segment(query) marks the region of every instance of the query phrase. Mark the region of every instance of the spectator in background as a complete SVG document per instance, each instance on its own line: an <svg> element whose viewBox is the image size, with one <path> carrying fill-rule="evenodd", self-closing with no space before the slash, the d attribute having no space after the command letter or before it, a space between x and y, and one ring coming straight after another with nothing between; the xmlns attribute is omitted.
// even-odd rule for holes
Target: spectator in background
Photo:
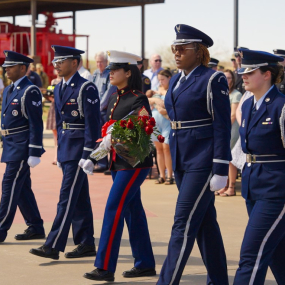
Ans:
<svg viewBox="0 0 285 285"><path fill-rule="evenodd" d="M234 88L235 84L235 79L234 74L231 70L227 69L224 73L227 79L229 87L229 95L231 110L231 125L232 123L231 132L231 139L230 143L231 149L232 150L236 144L239 138L239 124L237 120L237 116L236 115L238 106L242 96L242 94ZM226 186L220 190L215 192L215 195L219 195L223 197L235 196L236 194L235 189L235 185L237 173L237 167L235 166L230 162L229 165L229 169L228 182Z"/></svg>
<svg viewBox="0 0 285 285"><path fill-rule="evenodd" d="M98 90L100 101L101 123L101 127L106 123L107 119L106 117L107 109L110 97L116 91L116 87L111 85L109 75L110 70L106 70L108 60L106 52L101 51L96 54L95 57L97 68L93 74L93 82L96 86ZM112 174L108 169L108 158L106 157L101 160L97 164L94 169L94 172L105 172L105 174Z"/></svg>
<svg viewBox="0 0 285 285"><path fill-rule="evenodd" d="M157 155L157 160L158 168L160 173L160 177L156 180L155 184L162 184L169 185L174 183L174 180L172 176L172 162L170 150L169 145L169 135L171 128L170 123L164 103L165 96L169 87L169 82L171 78L172 74L169 70L161 70L158 74L158 78L160 85L158 91L153 91L151 90L147 91L148 95L152 97L148 98L152 109L152 115L156 121L156 126L161 134L165 137L164 143L159 143L156 138L153 138L156 149ZM167 177L165 177L165 171L167 168Z"/></svg>
<svg viewBox="0 0 285 285"><path fill-rule="evenodd" d="M26 75L31 82L35 85L40 88L42 88L42 82L40 77L36 72L32 71L30 66L29 65Z"/></svg>
<svg viewBox="0 0 285 285"><path fill-rule="evenodd" d="M41 63L37 63L36 66L36 73L39 75L42 82L42 88L47 89L47 88L49 85L49 79L48 75L44 72L43 65Z"/></svg>
<svg viewBox="0 0 285 285"><path fill-rule="evenodd" d="M151 81L151 86L152 90L158 90L159 85L159 81L157 76L159 72L160 71L164 69L161 67L162 63L161 55L155 54L151 56L150 64L151 68L147 70L145 70L143 74L148 77Z"/></svg>
<svg viewBox="0 0 285 285"><path fill-rule="evenodd" d="M142 78L142 90L139 90L146 94L147 91L151 89L151 82L149 78L143 74L144 70L143 62L143 58L142 60L137 62L138 70L139 68Z"/></svg>
<svg viewBox="0 0 285 285"><path fill-rule="evenodd" d="M233 50L235 51L234 53L236 60L236 70L234 71L235 77L235 89L236 89L243 94L244 94L245 90L243 81L242 76L241 74L238 74L238 69L242 68L241 67L241 57L238 51L238 49L246 49L248 48L238 46Z"/></svg>
<svg viewBox="0 0 285 285"><path fill-rule="evenodd" d="M11 84L11 80L9 80L4 72L3 68L0 66L0 80L1 78L4 85L4 88L10 85Z"/></svg>
<svg viewBox="0 0 285 285"><path fill-rule="evenodd" d="M92 82L93 77L89 71L83 67L83 62L82 57L80 57L80 61L77 71L78 69L78 73L80 74L80 76Z"/></svg>

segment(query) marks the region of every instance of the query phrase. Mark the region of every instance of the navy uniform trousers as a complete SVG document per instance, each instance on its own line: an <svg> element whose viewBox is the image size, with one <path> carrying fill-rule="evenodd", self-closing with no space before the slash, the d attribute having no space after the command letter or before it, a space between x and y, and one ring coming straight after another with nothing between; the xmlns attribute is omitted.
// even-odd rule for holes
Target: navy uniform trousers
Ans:
<svg viewBox="0 0 285 285"><path fill-rule="evenodd" d="M149 168L136 168L138 169L131 170L111 171L113 180L113 184L107 201L97 255L95 261L95 267L106 270L111 272L115 272L123 229L125 220L127 224L129 232L129 237L133 256L135 260L133 265L137 268L155 268L155 262L152 249L148 228L146 217L142 204L140 194L140 187L147 176L149 172Z"/></svg>
<svg viewBox="0 0 285 285"><path fill-rule="evenodd" d="M3 179L2 184L2 194L0 208L0 242L4 241L7 235L7 232L10 228L14 219L16 211L18 206L24 218L26 223L32 231L37 234L44 234L43 221L41 218L35 198L34 194L31 188L30 168L26 160L21 160L23 161L9 162L6 163L6 168Z"/></svg>
<svg viewBox="0 0 285 285"><path fill-rule="evenodd" d="M214 193L210 190L209 183L212 176L211 169L204 169L200 170L192 170L188 172L180 171L175 171L175 177L177 186L179 190L175 213L174 222L168 249L168 254L161 271L157 285L179 285L183 271L193 247L196 238L205 266L208 272L207 284L224 285L228 285L228 280L226 258L222 238L218 224L216 220L216 211L214 205L215 198Z"/></svg>
<svg viewBox="0 0 285 285"><path fill-rule="evenodd" d="M78 160L69 161L61 163L63 174L63 178L60 193L60 197L57 209L57 213L51 230L47 238L45 245L56 249L60 251L64 252L71 224L73 229L73 238L75 245L79 244L94 245L94 238L93 217L90 199L87 175L83 172L82 168L78 166Z"/></svg>
<svg viewBox="0 0 285 285"><path fill-rule="evenodd" d="M246 204L249 216L249 219L242 245L241 250L239 267L234 280L234 285L242 285L246 284L251 285L260 285L264 284L268 266L270 266L278 285L285 285L285 225L285 198L279 198L277 199L266 199L254 201L252 200L246 200Z"/></svg>

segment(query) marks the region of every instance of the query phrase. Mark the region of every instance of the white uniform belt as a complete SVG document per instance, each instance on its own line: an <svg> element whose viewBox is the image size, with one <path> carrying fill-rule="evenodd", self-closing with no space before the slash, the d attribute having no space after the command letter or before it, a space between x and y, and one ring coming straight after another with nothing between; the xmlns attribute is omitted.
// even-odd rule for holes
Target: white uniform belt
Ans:
<svg viewBox="0 0 285 285"><path fill-rule="evenodd" d="M85 124L81 124L67 123L63 121L62 126L62 128L66 130L66 129L77 130L84 130Z"/></svg>
<svg viewBox="0 0 285 285"><path fill-rule="evenodd" d="M29 130L29 126L27 125L19 127L16 128L13 128L9 129L1 130L1 135L5 137L5 136L12 135L14 134L23 132Z"/></svg>
<svg viewBox="0 0 285 285"><path fill-rule="evenodd" d="M212 118L206 118L208 119L203 119L188 121L170 121L171 127L171 128L175 130L180 129L194 128L201 127L205 126L212 125Z"/></svg>
<svg viewBox="0 0 285 285"><path fill-rule="evenodd" d="M285 155L276 155L274 154L262 155L246 154L246 162L249 163L264 163L281 162L285 162Z"/></svg>

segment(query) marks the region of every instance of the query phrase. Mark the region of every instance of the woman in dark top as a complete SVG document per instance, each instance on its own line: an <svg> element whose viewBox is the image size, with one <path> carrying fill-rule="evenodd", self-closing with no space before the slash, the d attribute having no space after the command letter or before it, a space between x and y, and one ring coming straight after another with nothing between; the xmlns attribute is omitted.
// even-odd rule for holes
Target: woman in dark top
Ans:
<svg viewBox="0 0 285 285"><path fill-rule="evenodd" d="M140 196L140 187L146 177L153 162L150 155L141 163L133 167L117 155L110 155L113 157L110 169L112 174L113 182L106 205L100 241L95 262L96 269L91 272L84 275L85 278L94 280L107 281L114 281L114 274L116 267L125 218L128 227L133 256L135 260L134 267L130 270L123 273L123 277L131 277L152 276L156 274L154 258L148 230L146 216L142 204ZM135 55L123 52L113 51L109 51L110 63L107 68L110 69L110 83L117 87L117 92L113 94L110 100L107 111L107 118L110 120L119 120L125 117L133 110L140 110L138 115L151 115L151 112L147 97L140 91L142 85L140 73L137 67L137 62L141 58Z"/></svg>

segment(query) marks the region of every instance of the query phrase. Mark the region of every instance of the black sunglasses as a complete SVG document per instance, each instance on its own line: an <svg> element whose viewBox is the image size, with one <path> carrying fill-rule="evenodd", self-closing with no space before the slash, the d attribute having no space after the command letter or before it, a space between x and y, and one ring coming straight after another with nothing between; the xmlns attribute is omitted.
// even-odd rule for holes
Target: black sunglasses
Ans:
<svg viewBox="0 0 285 285"><path fill-rule="evenodd" d="M162 60L160 59L156 59L155 62L162 62Z"/></svg>

